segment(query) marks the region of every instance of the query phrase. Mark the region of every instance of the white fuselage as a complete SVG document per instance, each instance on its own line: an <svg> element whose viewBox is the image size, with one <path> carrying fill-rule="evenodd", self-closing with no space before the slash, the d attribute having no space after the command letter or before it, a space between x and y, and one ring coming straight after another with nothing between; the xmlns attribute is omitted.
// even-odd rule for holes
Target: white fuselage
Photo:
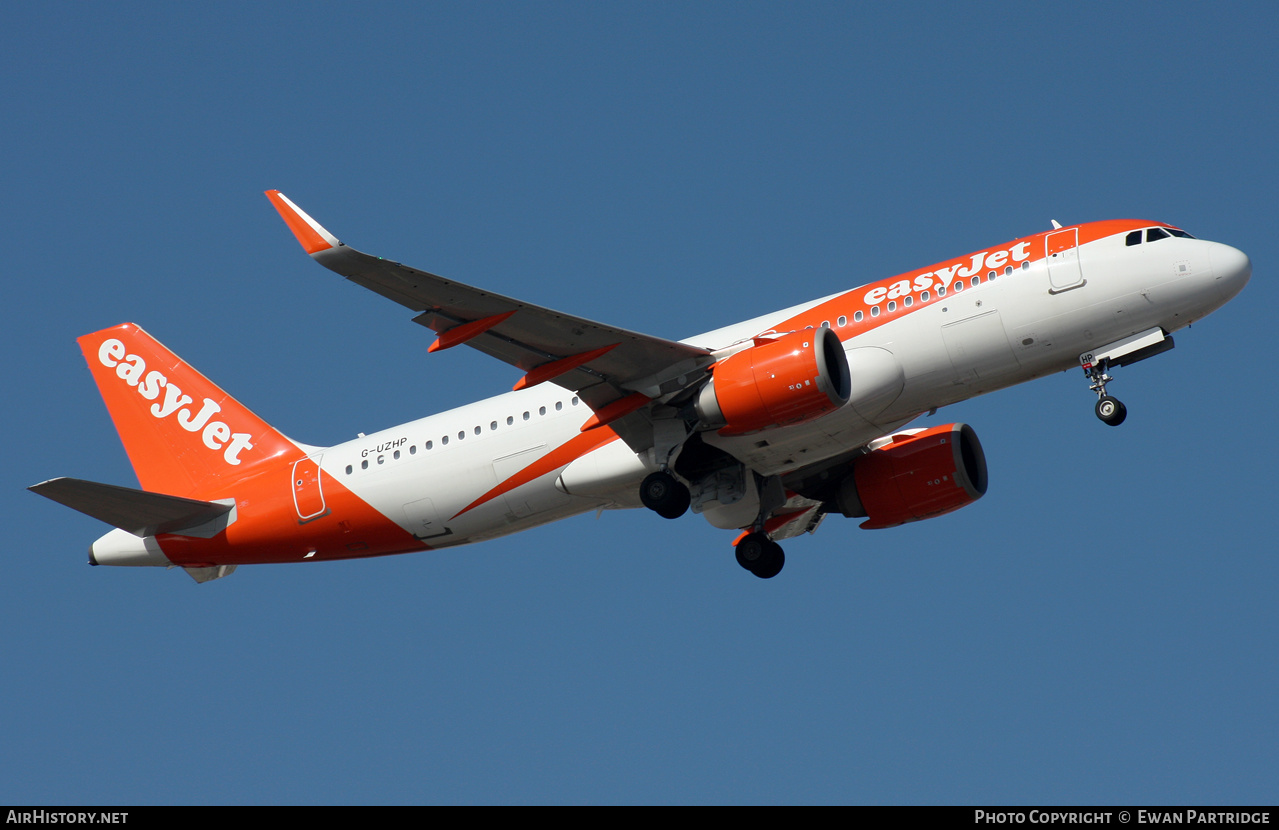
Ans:
<svg viewBox="0 0 1279 830"><path fill-rule="evenodd" d="M886 293L871 295L866 286L693 337L684 341L724 355L750 345L752 336L823 324L839 334L850 364L854 397L841 410L806 423L767 431L767 436L703 434L705 442L727 452L761 475L781 475L850 453L929 410L1078 365L1079 354L1148 329L1178 330L1222 305L1242 288L1251 272L1246 256L1232 247L1192 238L1170 238L1129 246L1122 232L1079 244L1063 262L1043 251L1043 235L1030 238L1041 250L1016 265L1002 252L987 256L987 262L1004 268L980 268L985 252L973 255L959 291L918 290L931 273L912 281L912 294L899 294L890 311ZM611 440L582 454L553 455L582 434L579 429L592 412L570 391L546 383L530 389L508 393L313 452L327 474L431 548L481 541L597 508L640 506L636 493L640 480L657 467L650 453L635 454L621 440ZM933 286L966 271L949 267Z"/></svg>

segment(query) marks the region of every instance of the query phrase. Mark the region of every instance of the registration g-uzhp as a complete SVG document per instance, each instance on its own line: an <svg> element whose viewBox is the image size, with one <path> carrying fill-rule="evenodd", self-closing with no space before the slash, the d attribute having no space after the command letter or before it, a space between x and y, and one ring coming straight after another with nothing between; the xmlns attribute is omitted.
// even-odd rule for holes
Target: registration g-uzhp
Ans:
<svg viewBox="0 0 1279 830"><path fill-rule="evenodd" d="M91 547L92 564L182 566L200 582L225 575L241 564L352 558L446 548L492 538L596 509L646 507L667 519L698 512L715 527L733 531L737 562L759 578L777 575L785 560L779 541L814 531L829 513L862 518L862 528L886 528L951 512L983 496L987 467L975 430L962 423L906 430L911 420L949 404L1081 364L1103 422L1118 426L1127 410L1106 392L1110 370L1169 350L1174 333L1226 303L1248 283L1252 264L1243 252L1158 222L1116 219L1053 229L676 342L560 313L359 252L342 243L276 190L268 196L306 251L320 264L412 310L413 321L437 333L430 352L465 344L520 369L514 391L327 448L288 439L132 323L81 336L80 345L137 474L141 490L62 477L33 486L34 491L116 526Z"/></svg>

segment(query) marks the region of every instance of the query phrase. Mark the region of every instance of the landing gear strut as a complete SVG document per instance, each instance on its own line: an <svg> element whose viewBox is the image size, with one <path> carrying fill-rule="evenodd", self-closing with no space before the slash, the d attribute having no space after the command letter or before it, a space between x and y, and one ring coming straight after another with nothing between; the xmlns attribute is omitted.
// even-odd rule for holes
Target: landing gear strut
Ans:
<svg viewBox="0 0 1279 830"><path fill-rule="evenodd" d="M664 470L649 474L643 481L640 488L640 499L645 506L667 519L677 519L689 509L691 498L688 488Z"/></svg>
<svg viewBox="0 0 1279 830"><path fill-rule="evenodd" d="M764 579L772 578L782 570L785 562L784 553L780 545L772 541L764 532L752 532L740 540L736 546L735 553L738 564L758 577Z"/></svg>
<svg viewBox="0 0 1279 830"><path fill-rule="evenodd" d="M1106 384L1114 380L1107 372L1109 365L1109 360L1103 359L1096 363L1086 363L1082 366L1090 382L1090 389L1097 393L1099 399L1095 407L1095 413L1102 422L1110 426L1118 426L1125 420L1127 413L1125 405L1117 399L1108 395L1106 391Z"/></svg>

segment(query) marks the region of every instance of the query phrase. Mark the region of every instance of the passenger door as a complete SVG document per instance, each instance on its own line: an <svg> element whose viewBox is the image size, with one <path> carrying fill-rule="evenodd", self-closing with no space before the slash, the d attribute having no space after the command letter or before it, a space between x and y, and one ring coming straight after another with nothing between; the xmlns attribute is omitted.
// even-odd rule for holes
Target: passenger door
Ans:
<svg viewBox="0 0 1279 830"><path fill-rule="evenodd" d="M1054 294L1082 286L1084 282L1079 256L1078 239L1078 228L1071 228L1048 234L1045 238L1047 268L1050 282L1049 293Z"/></svg>

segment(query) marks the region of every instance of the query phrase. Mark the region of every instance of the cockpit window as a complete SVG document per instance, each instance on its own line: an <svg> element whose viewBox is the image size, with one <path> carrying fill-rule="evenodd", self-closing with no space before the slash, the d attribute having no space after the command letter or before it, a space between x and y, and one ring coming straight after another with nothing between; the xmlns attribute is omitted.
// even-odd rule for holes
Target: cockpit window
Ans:
<svg viewBox="0 0 1279 830"><path fill-rule="evenodd" d="M1145 242L1152 242L1172 236L1181 238L1196 239L1190 234L1180 229L1168 227L1170 228L1149 228L1144 230ZM1143 240L1143 230L1138 230L1127 233L1125 243L1127 247L1141 244Z"/></svg>

